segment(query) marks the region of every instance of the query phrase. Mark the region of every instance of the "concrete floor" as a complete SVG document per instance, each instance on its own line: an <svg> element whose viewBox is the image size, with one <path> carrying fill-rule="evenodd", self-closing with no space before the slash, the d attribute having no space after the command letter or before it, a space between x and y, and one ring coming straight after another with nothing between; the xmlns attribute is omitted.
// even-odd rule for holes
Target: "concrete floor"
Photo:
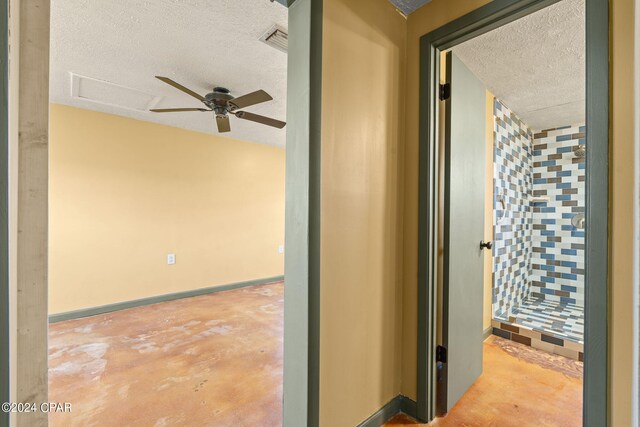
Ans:
<svg viewBox="0 0 640 427"><path fill-rule="evenodd" d="M152 305L85 318L51 324L49 331L49 400L53 402L72 402L72 412L50 414L50 425L55 426L243 426L281 426L283 327L283 283L279 282Z"/></svg>
<svg viewBox="0 0 640 427"><path fill-rule="evenodd" d="M175 425L233 427L252 426L281 426L283 323L283 283L279 282L147 306L86 318L52 324L49 330L49 400L53 402L72 402L72 413L51 413L51 426L170 426ZM436 420L433 426L581 426L582 394L582 363L492 336L484 343L484 373L447 416ZM401 414L385 426L422 425Z"/></svg>
<svg viewBox="0 0 640 427"><path fill-rule="evenodd" d="M430 424L421 424L404 415L398 415L386 424L387 427L412 426L493 426L506 427L549 426L566 427L582 425L582 363L560 356L549 354L515 342L492 336L484 343L484 373L445 417L439 418Z"/></svg>

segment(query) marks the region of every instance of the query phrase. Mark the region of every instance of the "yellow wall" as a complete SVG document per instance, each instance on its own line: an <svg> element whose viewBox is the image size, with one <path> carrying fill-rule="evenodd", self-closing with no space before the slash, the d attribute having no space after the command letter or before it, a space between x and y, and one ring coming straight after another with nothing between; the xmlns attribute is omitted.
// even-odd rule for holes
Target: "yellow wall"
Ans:
<svg viewBox="0 0 640 427"><path fill-rule="evenodd" d="M493 164L494 141L494 95L488 91L486 93L486 126L485 169L486 173L485 178L485 206L484 229L484 240L493 242L494 238L493 227L493 194L494 190L493 177L494 162ZM492 273L493 263L493 252L490 250L484 250L484 291L483 314L483 331L491 327L492 311L492 299L493 277Z"/></svg>
<svg viewBox="0 0 640 427"><path fill-rule="evenodd" d="M612 147L611 154L611 202L610 206L611 228L611 275L610 279L611 305L611 367L611 403L612 411L611 426L626 426L631 424L632 321L632 266L633 176L633 56L638 54L633 45L633 0L611 0L612 14L612 58L611 75L612 79L611 122ZM406 128L404 175L405 182L404 205L404 252L402 392L412 398L416 398L416 379L417 285L416 281L417 271L418 137L419 37L485 4L486 0L434 0L408 17L407 55ZM635 112L636 119L640 113Z"/></svg>
<svg viewBox="0 0 640 427"><path fill-rule="evenodd" d="M284 239L284 149L226 138L59 105L50 105L50 177L49 312L56 313L163 294L274 276L283 275L283 255L277 252ZM176 265L166 265L167 253L176 253Z"/></svg>
<svg viewBox="0 0 640 427"><path fill-rule="evenodd" d="M402 160L406 20L385 0L325 0L323 29L321 235L320 426L355 426L400 393L401 310Z"/></svg>
<svg viewBox="0 0 640 427"><path fill-rule="evenodd" d="M640 120L640 111L633 112L633 76L634 54L639 55L638 46L634 47L634 9L633 0L611 0L611 26L612 30L611 49L612 60L611 83L612 96L611 107L611 181L610 220L611 234L610 273L611 317L610 328L611 390L612 426L631 426L633 346L632 315L633 305L633 213L634 145L633 120Z"/></svg>

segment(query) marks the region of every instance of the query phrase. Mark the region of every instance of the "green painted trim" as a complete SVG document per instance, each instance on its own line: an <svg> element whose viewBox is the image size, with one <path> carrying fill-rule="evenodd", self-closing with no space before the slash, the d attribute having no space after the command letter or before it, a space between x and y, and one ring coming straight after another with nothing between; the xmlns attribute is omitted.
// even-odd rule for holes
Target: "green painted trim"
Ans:
<svg viewBox="0 0 640 427"><path fill-rule="evenodd" d="M608 332L609 318L608 272L609 244L609 139L609 6L608 0L589 0L585 2L586 12L586 116L588 152L586 159L586 215L588 219L585 241L585 342L584 349L583 426L606 426L609 420Z"/></svg>
<svg viewBox="0 0 640 427"><path fill-rule="evenodd" d="M415 417L416 406L416 402L403 395L398 395L381 408L357 426L358 427L380 427L396 415L400 413L403 413L412 417Z"/></svg>
<svg viewBox="0 0 640 427"><path fill-rule="evenodd" d="M9 1L5 1L0 11L0 74L2 78L0 85L0 144L1 148L0 153L0 251L1 255L0 260L0 402L8 402L10 398L10 343L9 290L9 196L9 141L8 118L8 6ZM9 413L0 413L0 426L9 426Z"/></svg>
<svg viewBox="0 0 640 427"><path fill-rule="evenodd" d="M67 312L49 315L49 323L53 323L92 316L142 306L204 295L232 290L245 287L272 283L284 280L284 276L269 277L271 278L258 279L230 284L222 285L166 294L110 304Z"/></svg>
<svg viewBox="0 0 640 427"><path fill-rule="evenodd" d="M484 341L492 335L493 331L493 327L491 326L490 326L484 330L483 333L483 341Z"/></svg>
<svg viewBox="0 0 640 427"><path fill-rule="evenodd" d="M607 0L588 0L586 4L587 64L587 98L586 102L589 152L587 156L586 209L589 220L585 256L585 312L585 347L584 426L601 426L607 424L608 416L608 297L608 263L609 247L599 242L608 242L609 124L609 8ZM435 244L437 236L437 204L438 172L437 125L438 103L435 89L439 83L439 53L444 50L555 3L559 0L496 0L421 37L420 44L419 196L418 257L417 414L420 421L428 421L433 418L435 406L433 387L435 383L435 300L434 295L436 283Z"/></svg>
<svg viewBox="0 0 640 427"><path fill-rule="evenodd" d="M285 268L286 285L284 317L284 373L283 396L283 426L288 427L319 426L320 340L320 216L321 110L322 44L323 0L298 0L289 7L289 26L287 93L287 126L285 196Z"/></svg>

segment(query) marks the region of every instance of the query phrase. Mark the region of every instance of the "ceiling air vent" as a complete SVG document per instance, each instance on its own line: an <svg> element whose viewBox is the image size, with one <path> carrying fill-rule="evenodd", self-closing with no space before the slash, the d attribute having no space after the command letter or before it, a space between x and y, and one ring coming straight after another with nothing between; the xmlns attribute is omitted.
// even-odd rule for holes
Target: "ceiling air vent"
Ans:
<svg viewBox="0 0 640 427"><path fill-rule="evenodd" d="M286 31L282 28L276 25L275 25L265 33L259 40L283 52L287 53L288 43L288 35Z"/></svg>

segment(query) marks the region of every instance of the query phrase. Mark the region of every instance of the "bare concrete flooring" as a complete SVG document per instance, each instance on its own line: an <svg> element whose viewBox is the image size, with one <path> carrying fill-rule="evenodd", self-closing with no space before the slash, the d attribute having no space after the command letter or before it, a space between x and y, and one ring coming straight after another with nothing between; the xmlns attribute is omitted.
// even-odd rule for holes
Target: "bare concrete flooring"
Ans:
<svg viewBox="0 0 640 427"><path fill-rule="evenodd" d="M72 403L72 412L50 414L51 426L266 426L281 426L283 327L283 283L279 282L146 306L91 317L52 324L49 331L49 401Z"/></svg>
<svg viewBox="0 0 640 427"><path fill-rule="evenodd" d="M49 331L49 384L50 402L72 402L72 412L50 414L51 426L169 426L268 427L281 425L283 326L283 284L279 282L147 306L86 318L52 324ZM582 363L546 353L495 336L484 343L484 373L447 416L434 421L434 426L581 426L582 392ZM387 426L421 425L408 417L399 414Z"/></svg>
<svg viewBox="0 0 640 427"><path fill-rule="evenodd" d="M515 342L493 336L485 341L484 347L483 374L445 417L438 418L430 424L421 424L404 415L398 415L384 426L390 427L411 426L478 426L513 427L543 426L568 427L582 425L582 363L560 356L549 354Z"/></svg>

